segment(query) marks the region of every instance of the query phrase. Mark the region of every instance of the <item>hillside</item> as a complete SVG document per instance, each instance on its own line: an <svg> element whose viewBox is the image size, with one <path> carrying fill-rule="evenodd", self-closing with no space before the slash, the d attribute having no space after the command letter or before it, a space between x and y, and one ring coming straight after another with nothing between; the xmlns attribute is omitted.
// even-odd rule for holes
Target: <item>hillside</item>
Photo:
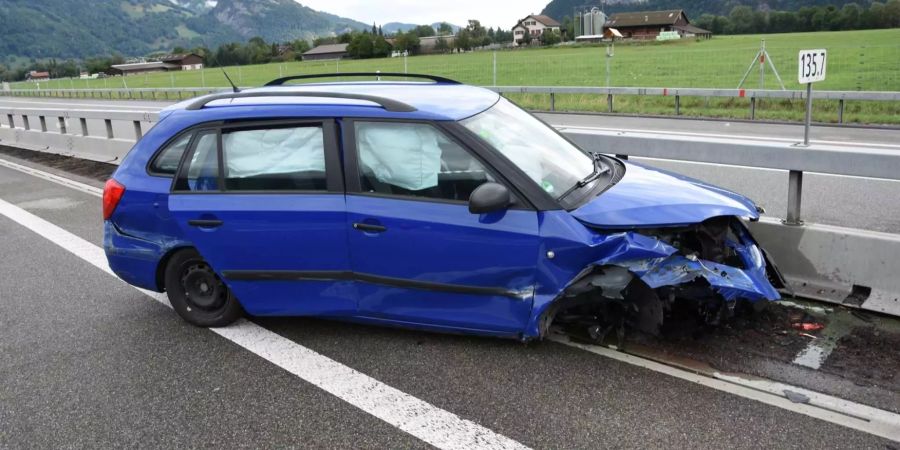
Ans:
<svg viewBox="0 0 900 450"><path fill-rule="evenodd" d="M724 1L720 0L606 0L604 10L609 14L618 12L681 9L685 10L689 18L695 18L706 13L718 15L727 15L735 6L746 5L759 10L776 10L793 11L806 6L834 5L839 8L848 3L856 3L862 6L867 6L872 2L868 0L728 0ZM584 4L600 5L600 0L552 0L541 13L560 20L565 16L572 16L575 8L581 9Z"/></svg>
<svg viewBox="0 0 900 450"><path fill-rule="evenodd" d="M140 56L155 51L166 51L175 46L201 46L213 47L224 42L243 41L259 35L267 40L285 41L343 32L350 29L367 27L363 23L310 9L292 0L221 0L214 2L199 0L93 0L88 3L69 0L0 0L0 55L7 59L17 56L35 58L79 58L117 53L127 56Z"/></svg>

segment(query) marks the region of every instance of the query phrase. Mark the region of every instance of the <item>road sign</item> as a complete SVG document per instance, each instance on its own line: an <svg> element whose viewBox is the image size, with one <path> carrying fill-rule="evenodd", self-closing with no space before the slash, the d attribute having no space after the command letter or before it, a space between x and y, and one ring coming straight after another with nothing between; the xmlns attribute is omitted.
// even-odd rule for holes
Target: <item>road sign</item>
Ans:
<svg viewBox="0 0 900 450"><path fill-rule="evenodd" d="M807 84L825 80L826 72L826 49L817 49L815 50L800 50L798 60L798 79L800 84Z"/></svg>

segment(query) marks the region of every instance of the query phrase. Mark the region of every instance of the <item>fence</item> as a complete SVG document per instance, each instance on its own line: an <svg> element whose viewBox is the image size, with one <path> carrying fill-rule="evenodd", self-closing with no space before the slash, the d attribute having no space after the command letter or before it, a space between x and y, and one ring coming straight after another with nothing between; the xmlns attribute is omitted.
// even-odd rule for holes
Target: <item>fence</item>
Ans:
<svg viewBox="0 0 900 450"><path fill-rule="evenodd" d="M566 134L586 150L606 152L613 147L633 156L783 170L790 171L788 225L770 218L751 225L759 240L772 254L798 293L810 297L838 303L861 293L867 294L859 307L900 316L900 278L896 277L896 268L900 266L900 236L866 231L801 223L800 218L803 173L809 172L893 180L900 180L900 154L885 150L861 147L853 148L813 145L801 149L787 143L742 139L671 136L655 133L608 132L599 130L563 129ZM117 162L144 130L159 119L154 112L45 109L0 108L0 118L7 118L0 128L0 144L66 154L83 158ZM101 133L96 133L89 122L102 123ZM54 130L47 123L57 124Z"/></svg>
<svg viewBox="0 0 900 450"><path fill-rule="evenodd" d="M606 105L599 110L611 113L616 112L615 101L616 96L639 96L655 98L672 98L672 114L682 115L682 99L688 97L731 99L748 99L748 112L747 117L751 120L757 120L757 105L762 99L783 100L804 100L806 95L804 90L708 89L694 88L576 87L522 86L491 86L487 88L505 95L515 94L548 96L549 102L549 111L556 111L557 96L595 96ZM193 97L231 89L226 87L210 87L206 88L153 88L111 89L44 89L40 90L14 89L7 91L0 91L0 95L30 97L86 98L142 100L181 100ZM856 91L817 91L812 92L814 100L828 100L837 102L834 119L838 123L845 123L845 108L848 101L873 102L895 102L900 104L900 92Z"/></svg>
<svg viewBox="0 0 900 450"><path fill-rule="evenodd" d="M674 44L616 45L608 58L606 46L566 46L550 49L480 51L458 54L354 60L288 62L224 68L238 85L259 86L272 79L291 74L358 72L395 72L426 73L448 77L471 85L644 87L667 86L698 88L735 89L760 48L755 38L721 39L688 45ZM885 42L884 46L862 43L854 45L819 34L798 42L770 40L766 48L788 89L800 89L795 76L797 52L805 45L809 48L829 48L828 77L817 89L850 91L871 90L900 91L900 33L887 29L884 36L872 36L872 42ZM156 73L99 79L61 79L35 83L13 83L13 89L85 89L207 87L228 85L220 68L208 68L203 70ZM758 89L781 89L768 67L762 83L755 70L744 87Z"/></svg>

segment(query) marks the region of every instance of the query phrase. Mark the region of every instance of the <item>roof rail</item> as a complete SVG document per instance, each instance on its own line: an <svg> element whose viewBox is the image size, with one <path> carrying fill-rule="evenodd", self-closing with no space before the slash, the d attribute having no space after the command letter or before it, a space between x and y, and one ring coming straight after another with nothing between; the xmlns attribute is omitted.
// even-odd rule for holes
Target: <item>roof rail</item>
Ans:
<svg viewBox="0 0 900 450"><path fill-rule="evenodd" d="M402 102L382 97L362 94L341 93L333 92L305 92L289 91L275 92L269 91L263 92L243 91L238 93L230 92L220 93L202 97L189 104L185 109L188 110L200 110L209 103L214 101L221 100L247 98L270 97L297 97L330 98L360 100L372 102L377 104L387 111L392 112L413 112L418 110L414 107Z"/></svg>
<svg viewBox="0 0 900 450"><path fill-rule="evenodd" d="M289 76L276 79L265 84L265 86L281 86L287 81L307 79L329 78L342 77L399 77L425 79L433 81L437 83L454 84L462 84L457 81L439 76L420 74L394 73L368 72L351 72L349 73L337 73L317 74Z"/></svg>

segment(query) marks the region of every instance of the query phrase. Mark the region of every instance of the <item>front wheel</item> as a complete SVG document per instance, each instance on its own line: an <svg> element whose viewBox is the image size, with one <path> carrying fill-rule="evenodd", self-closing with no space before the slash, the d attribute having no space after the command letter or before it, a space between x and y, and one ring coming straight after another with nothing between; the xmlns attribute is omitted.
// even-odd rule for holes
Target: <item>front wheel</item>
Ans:
<svg viewBox="0 0 900 450"><path fill-rule="evenodd" d="M199 327L220 327L229 325L244 315L242 307L228 288L195 249L185 249L174 254L165 269L165 286L169 300L174 310L186 321Z"/></svg>

